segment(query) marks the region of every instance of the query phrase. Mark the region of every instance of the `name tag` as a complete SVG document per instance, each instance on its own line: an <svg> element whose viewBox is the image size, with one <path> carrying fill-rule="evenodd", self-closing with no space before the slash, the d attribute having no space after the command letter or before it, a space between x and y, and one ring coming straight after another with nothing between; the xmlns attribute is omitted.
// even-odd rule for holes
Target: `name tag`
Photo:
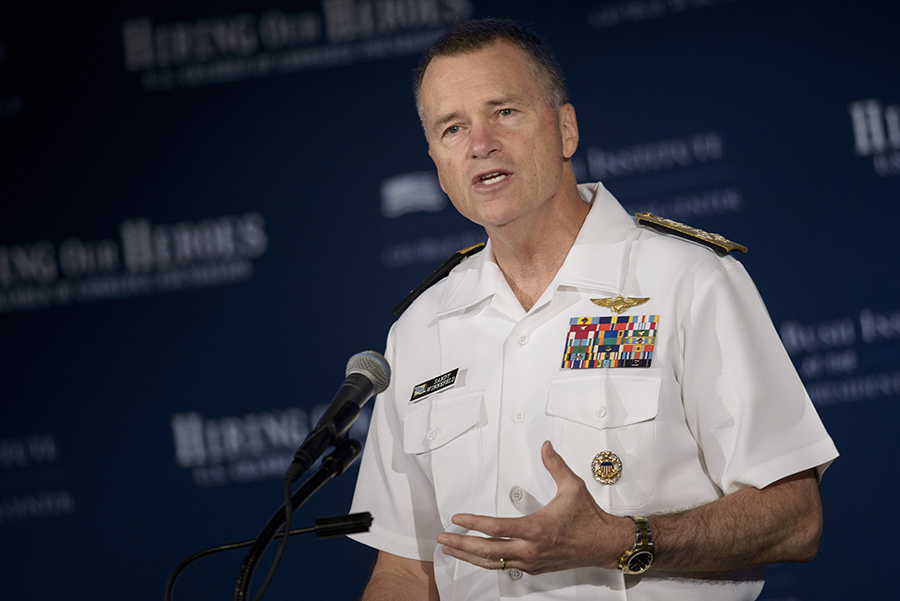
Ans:
<svg viewBox="0 0 900 601"><path fill-rule="evenodd" d="M431 394L450 387L454 385L457 379L459 367L444 374L415 386L409 403L414 403Z"/></svg>

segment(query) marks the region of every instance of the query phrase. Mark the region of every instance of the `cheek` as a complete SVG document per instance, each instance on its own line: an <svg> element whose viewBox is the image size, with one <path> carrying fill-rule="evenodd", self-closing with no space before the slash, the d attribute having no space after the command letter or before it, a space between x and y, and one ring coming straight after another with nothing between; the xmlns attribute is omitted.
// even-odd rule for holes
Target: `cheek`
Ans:
<svg viewBox="0 0 900 601"><path fill-rule="evenodd" d="M464 168L459 165L451 158L447 157L443 157L438 160L434 161L437 169L440 182L442 187L446 192L448 188L457 188L461 187L464 174Z"/></svg>
<svg viewBox="0 0 900 601"><path fill-rule="evenodd" d="M546 175L553 172L555 167L561 163L561 149L553 141L548 141L548 143L543 145L537 145L532 148L532 159L535 171L539 175Z"/></svg>
<svg viewBox="0 0 900 601"><path fill-rule="evenodd" d="M440 169L438 169L438 175L439 183L440 187L445 194L449 194L443 177Z"/></svg>
<svg viewBox="0 0 900 601"><path fill-rule="evenodd" d="M447 163L441 163L435 162L437 170L439 183L441 188L455 206L457 205L457 201L461 195L464 187L461 182L459 172L453 168L453 166Z"/></svg>
<svg viewBox="0 0 900 601"><path fill-rule="evenodd" d="M565 159L563 141L557 136L544 137L546 143L535 148L536 157L535 161L549 173L554 172L557 167L561 168L563 160Z"/></svg>
<svg viewBox="0 0 900 601"><path fill-rule="evenodd" d="M438 154L429 149L428 154L436 168L441 189L447 194L448 178L448 174L445 160Z"/></svg>

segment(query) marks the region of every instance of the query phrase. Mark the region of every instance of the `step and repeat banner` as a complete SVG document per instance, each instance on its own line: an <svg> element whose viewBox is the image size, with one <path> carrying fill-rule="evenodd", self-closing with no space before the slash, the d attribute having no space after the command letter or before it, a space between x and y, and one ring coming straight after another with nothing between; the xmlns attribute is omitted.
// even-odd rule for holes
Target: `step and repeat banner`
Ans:
<svg viewBox="0 0 900 601"><path fill-rule="evenodd" d="M0 8L0 570L4 598L40 601L67 598L161 600L167 576L182 559L208 546L253 538L282 501L282 478L289 459L343 381L346 360L361 349L383 350L395 303L455 250L485 239L483 231L455 214L437 181L411 98L411 76L420 55L451 23L470 17L510 17L529 24L551 44L566 72L582 135L574 163L579 181L603 181L630 211L647 210L738 241L751 249L739 258L753 275L796 367L842 454L821 483L827 524L819 556L810 564L772 566L762 599L789 601L874 598L895 587L889 570L900 558L890 534L900 530L897 424L900 413L900 283L896 234L900 203L900 4L891 0L589 0L566 2L454 0L230 0L175 3L132 0L112 5L11 0ZM347 539L294 538L267 599L356 599L364 586L375 553ZM179 577L175 599L229 599L244 551L203 558ZM298 527L349 510L356 469L330 483L294 516ZM353 429L364 440L370 407Z"/></svg>

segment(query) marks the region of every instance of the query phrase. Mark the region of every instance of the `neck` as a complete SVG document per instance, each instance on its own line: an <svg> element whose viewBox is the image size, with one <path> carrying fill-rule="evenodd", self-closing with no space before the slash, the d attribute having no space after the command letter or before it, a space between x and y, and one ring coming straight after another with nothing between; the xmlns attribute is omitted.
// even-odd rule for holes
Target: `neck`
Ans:
<svg viewBox="0 0 900 601"><path fill-rule="evenodd" d="M530 310L555 277L569 252L589 210L590 206L578 194L573 176L561 189L561 196L537 219L528 224L516 224L487 230L491 240L494 257L512 290L525 310Z"/></svg>

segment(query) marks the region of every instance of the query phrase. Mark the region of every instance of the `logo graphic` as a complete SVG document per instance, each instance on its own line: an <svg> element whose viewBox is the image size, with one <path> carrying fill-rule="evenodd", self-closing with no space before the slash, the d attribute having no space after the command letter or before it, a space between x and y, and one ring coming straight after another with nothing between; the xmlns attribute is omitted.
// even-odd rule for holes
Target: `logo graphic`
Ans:
<svg viewBox="0 0 900 601"><path fill-rule="evenodd" d="M900 396L900 371L885 358L895 355L900 344L900 309L880 311L865 306L857 314L815 323L802 323L793 319L782 323L779 332L786 350L792 358L813 402L819 406L881 399Z"/></svg>
<svg viewBox="0 0 900 601"><path fill-rule="evenodd" d="M315 406L310 414L299 408L206 419L202 414L193 411L174 414L171 419L176 465L190 470L195 485L203 488L274 478L283 478L295 452L305 439L311 428L327 410L328 404ZM364 407L349 434L361 441L365 440L372 409Z"/></svg>
<svg viewBox="0 0 900 601"><path fill-rule="evenodd" d="M848 109L851 119L854 138L854 150L857 155L863 157L871 156L876 173L882 177L900 174L900 105L883 106L879 100L874 98L850 103Z"/></svg>
<svg viewBox="0 0 900 601"><path fill-rule="evenodd" d="M405 214L423 211L436 212L444 209L448 203L448 199L441 189L435 172L413 172L392 177L383 182L381 188L381 214L387 218L396 218Z"/></svg>
<svg viewBox="0 0 900 601"><path fill-rule="evenodd" d="M589 148L587 152L587 169L591 178L602 182L615 177L656 172L710 162L719 161L724 158L724 146L719 132L712 131L682 138L661 140L612 151L608 151L595 147Z"/></svg>
<svg viewBox="0 0 900 601"><path fill-rule="evenodd" d="M68 488L71 477L66 475L66 470L60 470L59 444L54 434L47 433L16 438L0 439L0 527L8 523L16 523L34 519L75 514L75 496ZM51 466L58 469L46 469Z"/></svg>
<svg viewBox="0 0 900 601"><path fill-rule="evenodd" d="M608 28L630 23L662 18L689 11L708 8L736 1L737 0L619 0L617 1L598 3L597 7L591 10L588 16L588 21L592 27L599 29Z"/></svg>
<svg viewBox="0 0 900 601"><path fill-rule="evenodd" d="M615 187L617 198L629 213L647 212L689 222L699 217L738 212L742 209L743 199L740 190L727 182L735 171L729 163L724 137L717 131L708 131L676 138L661 139L609 150L594 146L588 147L583 155L580 150L571 160L578 182L618 180Z"/></svg>
<svg viewBox="0 0 900 601"><path fill-rule="evenodd" d="M124 298L166 291L217 286L249 279L254 271L250 260L264 254L268 244L263 217L256 213L248 213L238 217L229 216L203 220L198 223L182 222L175 224L156 225L144 218L126 220L120 224L120 239L85 241L73 236L67 238L58 246L46 240L31 244L0 246L0 313L67 305L74 303Z"/></svg>
<svg viewBox="0 0 900 601"><path fill-rule="evenodd" d="M249 13L205 17L197 20L172 23L155 23L150 17L139 17L126 20L121 24L125 70L131 73L140 73L143 88L148 91L205 85L345 65L423 52L441 33L443 26L467 18L472 12L471 2L465 0L322 0L320 10L286 14L279 10L266 10L259 16Z"/></svg>

